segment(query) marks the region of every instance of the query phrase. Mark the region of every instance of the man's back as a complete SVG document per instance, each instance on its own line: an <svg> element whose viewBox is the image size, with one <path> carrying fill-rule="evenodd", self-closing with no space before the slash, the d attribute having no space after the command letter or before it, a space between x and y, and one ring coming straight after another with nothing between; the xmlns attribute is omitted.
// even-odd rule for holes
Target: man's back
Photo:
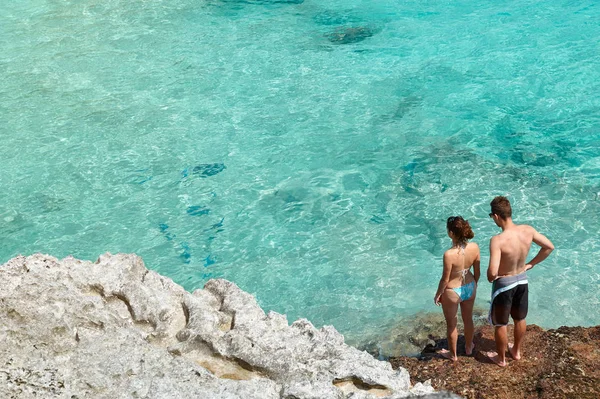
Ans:
<svg viewBox="0 0 600 399"><path fill-rule="evenodd" d="M498 276L503 276L516 275L525 271L525 262L533 241L533 238L536 232L534 228L528 225L517 225L515 224L498 235L492 238L491 246L497 246L500 253L500 262L498 270Z"/></svg>

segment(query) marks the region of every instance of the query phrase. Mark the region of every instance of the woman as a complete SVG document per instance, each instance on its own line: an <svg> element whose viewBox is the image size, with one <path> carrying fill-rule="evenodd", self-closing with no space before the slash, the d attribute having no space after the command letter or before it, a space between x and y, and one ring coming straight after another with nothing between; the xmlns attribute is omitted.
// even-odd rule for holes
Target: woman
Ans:
<svg viewBox="0 0 600 399"><path fill-rule="evenodd" d="M442 306L447 325L448 350L442 350L439 354L453 361L457 361L457 312L460 304L462 320L464 324L465 346L466 355L471 355L474 348L473 340L474 330L472 314L476 293L477 283L480 277L480 250L477 244L468 242L474 235L469 223L460 216L447 218L447 232L452 241L452 247L445 252L443 258L443 272L434 299L434 303ZM473 265L473 273L469 270Z"/></svg>

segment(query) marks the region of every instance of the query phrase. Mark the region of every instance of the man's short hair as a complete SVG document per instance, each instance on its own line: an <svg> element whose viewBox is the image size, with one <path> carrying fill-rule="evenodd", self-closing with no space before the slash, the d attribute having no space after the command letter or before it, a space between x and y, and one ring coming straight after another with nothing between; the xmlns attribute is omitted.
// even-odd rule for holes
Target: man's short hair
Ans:
<svg viewBox="0 0 600 399"><path fill-rule="evenodd" d="M511 207L510 202L507 197L501 196L497 196L492 200L490 204L492 213L498 215L501 219L506 220L512 216L512 211Z"/></svg>

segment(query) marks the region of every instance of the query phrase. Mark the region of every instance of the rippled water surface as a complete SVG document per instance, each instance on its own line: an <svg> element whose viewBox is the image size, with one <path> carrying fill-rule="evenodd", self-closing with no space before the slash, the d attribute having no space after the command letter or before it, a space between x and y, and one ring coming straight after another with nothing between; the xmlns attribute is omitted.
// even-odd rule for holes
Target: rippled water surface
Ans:
<svg viewBox="0 0 600 399"><path fill-rule="evenodd" d="M441 272L441 256L449 244L444 223L447 216L460 214L471 220L486 268L488 239L499 231L488 217L490 199L504 193L513 201L515 221L529 223L554 241L557 251L530 273L530 321L547 327L598 324L600 273L600 5L592 1L426 2L422 1L150 0L66 1L34 0L0 3L0 159L0 260L40 251L59 257L71 255L92 260L105 251L139 253L150 268L169 276L189 290L200 288L210 278L225 277L255 295L263 307L287 314L290 320L305 316L318 325L333 324L353 342L420 312L441 312L431 301ZM490 288L486 282L480 287L477 305L487 308Z"/></svg>

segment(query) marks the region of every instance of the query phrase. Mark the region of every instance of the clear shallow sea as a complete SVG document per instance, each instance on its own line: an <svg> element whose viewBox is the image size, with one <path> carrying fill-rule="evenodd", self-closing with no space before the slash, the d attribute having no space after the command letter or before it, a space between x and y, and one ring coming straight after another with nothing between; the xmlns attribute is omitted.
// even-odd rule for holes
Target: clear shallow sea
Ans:
<svg viewBox="0 0 600 399"><path fill-rule="evenodd" d="M79 1L32 0L0 3L0 263L16 255L38 252L95 260L101 252L136 252L149 266L193 291L211 278L228 278L256 296L263 307L287 314L290 321L307 316L315 325L334 324L352 343L421 312L442 312L431 303L441 271L441 256L449 244L444 225L447 216L460 214L470 220L483 251L483 272L487 264L487 242L498 230L488 217L490 199L504 193L513 201L515 221L529 223L548 236L558 248L548 260L530 272L530 322L547 327L599 324L600 293L600 4L592 1L452 1L241 1L139 0ZM491 288L483 283L476 304L487 308Z"/></svg>

